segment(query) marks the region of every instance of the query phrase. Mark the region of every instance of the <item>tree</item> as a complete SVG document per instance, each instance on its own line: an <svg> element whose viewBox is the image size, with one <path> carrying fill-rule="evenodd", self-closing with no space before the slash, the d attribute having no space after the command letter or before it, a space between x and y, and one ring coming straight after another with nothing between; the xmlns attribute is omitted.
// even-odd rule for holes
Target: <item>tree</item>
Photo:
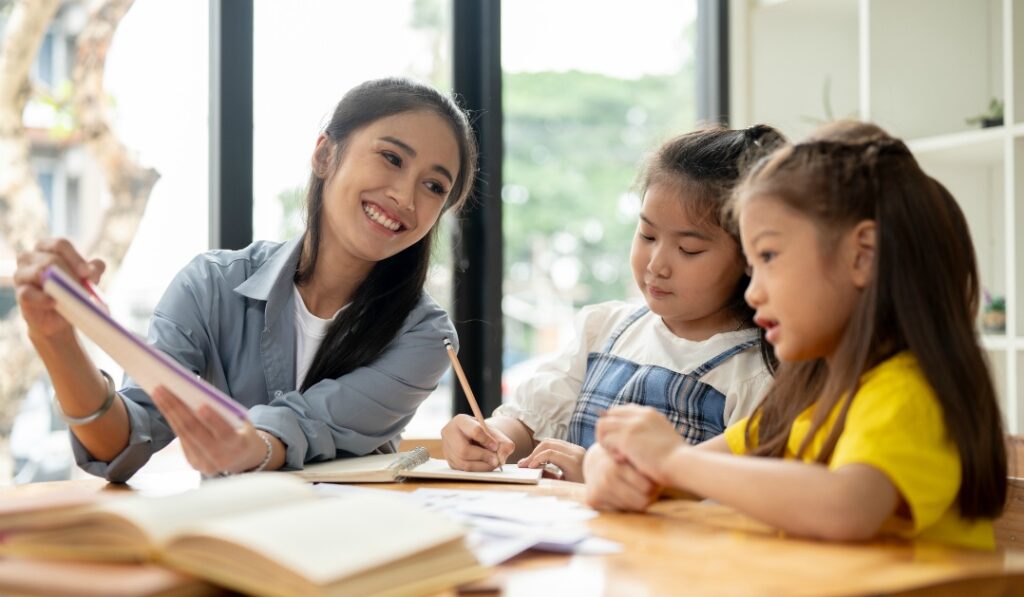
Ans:
<svg viewBox="0 0 1024 597"><path fill-rule="evenodd" d="M102 258L107 264L106 282L114 277L135 234L151 191L160 176L155 170L141 166L116 136L110 124L106 98L102 85L106 56L119 23L132 5L134 0L95 0L89 4L88 18L77 40L72 78L72 111L77 133L102 170L112 198L111 204L102 216L101 232L91 245L83 248L85 255ZM16 0L11 8L0 53L0 221L0 234L17 251L25 251L46 235L46 209L29 165L29 147L21 115L32 93L29 73L42 39L57 10L59 0ZM5 357L0 363L0 434L8 432L20 399L43 372L42 366L25 337L23 320L16 308L0 324L0 353Z"/></svg>

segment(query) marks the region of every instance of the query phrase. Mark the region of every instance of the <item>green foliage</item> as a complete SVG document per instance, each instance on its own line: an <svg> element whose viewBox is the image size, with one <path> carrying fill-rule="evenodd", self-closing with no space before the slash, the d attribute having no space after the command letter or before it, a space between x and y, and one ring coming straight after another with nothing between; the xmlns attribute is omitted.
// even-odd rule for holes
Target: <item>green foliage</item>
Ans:
<svg viewBox="0 0 1024 597"><path fill-rule="evenodd" d="M1001 122L1004 117L1004 105L1002 101L997 98L992 97L986 111L980 114L964 119L967 124L973 125L994 126L990 123Z"/></svg>
<svg viewBox="0 0 1024 597"><path fill-rule="evenodd" d="M276 197L281 207L282 217L280 224L280 238L288 239L298 236L305 227L302 217L306 195L305 187L295 187L281 191Z"/></svg>
<svg viewBox="0 0 1024 597"><path fill-rule="evenodd" d="M53 114L53 123L49 130L50 137L57 140L68 140L78 127L73 106L74 87L71 81L65 79L58 84L56 88L51 92L45 89L37 89L33 98L37 102L50 108Z"/></svg>
<svg viewBox="0 0 1024 597"><path fill-rule="evenodd" d="M562 231L579 240L574 256L583 264L578 291L573 298L577 305L623 297L630 284L629 253L636 218L619 210L622 197L635 190L637 174L646 154L668 137L691 129L695 118L692 69L676 75L621 79L598 74L575 72L506 73L504 80L505 158L504 178L506 201L503 212L506 272L516 263L531 263L534 246L548 246L551 238ZM615 268L614 279L603 281L594 275L594 265L603 262ZM604 228L599 240L588 242L583 230L597 222Z"/></svg>

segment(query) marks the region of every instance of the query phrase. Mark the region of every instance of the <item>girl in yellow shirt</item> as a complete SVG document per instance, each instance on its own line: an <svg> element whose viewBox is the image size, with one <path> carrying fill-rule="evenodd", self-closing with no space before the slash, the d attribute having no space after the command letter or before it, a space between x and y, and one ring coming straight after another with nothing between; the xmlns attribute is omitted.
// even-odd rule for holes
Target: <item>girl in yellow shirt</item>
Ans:
<svg viewBox="0 0 1024 597"><path fill-rule="evenodd" d="M975 336L978 285L974 251L963 214L946 188L923 172L904 144L871 124L843 123L829 126L805 142L782 148L756 166L735 194L731 210L739 219L742 242L753 275L745 296L782 364L766 398L753 415L697 447L686 447L659 414L639 406L613 408L597 423L598 444L587 453L584 465L590 502L598 508L622 508L615 498L624 467L634 467L657 485L677 487L731 506L791 534L834 540L859 540L889 533L983 549L994 546L991 520L1001 513L1006 495L1006 457L1001 419L992 383Z"/></svg>

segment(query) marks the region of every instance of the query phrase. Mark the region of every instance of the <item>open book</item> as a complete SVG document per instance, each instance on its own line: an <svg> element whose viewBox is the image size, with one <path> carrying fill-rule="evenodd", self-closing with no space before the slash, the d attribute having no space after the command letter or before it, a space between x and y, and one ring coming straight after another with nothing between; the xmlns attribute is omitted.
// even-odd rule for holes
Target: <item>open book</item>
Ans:
<svg viewBox="0 0 1024 597"><path fill-rule="evenodd" d="M392 483L406 478L526 484L537 484L543 473L542 469L529 469L507 464L500 469L488 472L469 472L450 468L444 460L430 458L426 449L420 447L408 452L339 459L307 466L301 470L289 472L311 482L362 483Z"/></svg>
<svg viewBox="0 0 1024 597"><path fill-rule="evenodd" d="M173 496L150 498L129 495L75 508L59 508L47 522L35 516L29 525L7 518L0 551L25 557L128 561L152 560L241 592L258 595L362 595L422 593L444 589L481 576L483 570L463 542L464 530L455 522L397 498L356 496L341 498L321 498L312 487L295 478L278 474L253 474L208 482L198 489Z"/></svg>
<svg viewBox="0 0 1024 597"><path fill-rule="evenodd" d="M92 299L84 288L61 268L51 265L43 272L43 290L56 300L56 310L76 328L119 363L124 369L146 392L151 393L158 387L163 386L194 410L206 403L227 421L239 429L247 418L247 410L215 387L209 384L164 353L149 345L116 321Z"/></svg>

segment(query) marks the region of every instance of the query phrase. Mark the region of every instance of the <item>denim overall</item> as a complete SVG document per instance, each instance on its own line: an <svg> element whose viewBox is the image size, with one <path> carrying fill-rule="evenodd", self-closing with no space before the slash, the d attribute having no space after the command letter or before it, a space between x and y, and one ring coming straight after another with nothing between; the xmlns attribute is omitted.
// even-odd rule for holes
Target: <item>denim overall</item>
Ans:
<svg viewBox="0 0 1024 597"><path fill-rule="evenodd" d="M610 354L614 344L628 327L650 310L646 306L633 313L614 330L602 350L589 354L586 372L578 400L569 424L568 441L587 448L594 443L596 422L602 412L613 406L630 403L653 407L663 413L687 442L696 444L722 433L725 428L724 416L725 396L715 388L701 381L703 376L731 357L756 344L756 340L747 341L736 345L711 358L689 373L680 373L663 367L639 364Z"/></svg>

